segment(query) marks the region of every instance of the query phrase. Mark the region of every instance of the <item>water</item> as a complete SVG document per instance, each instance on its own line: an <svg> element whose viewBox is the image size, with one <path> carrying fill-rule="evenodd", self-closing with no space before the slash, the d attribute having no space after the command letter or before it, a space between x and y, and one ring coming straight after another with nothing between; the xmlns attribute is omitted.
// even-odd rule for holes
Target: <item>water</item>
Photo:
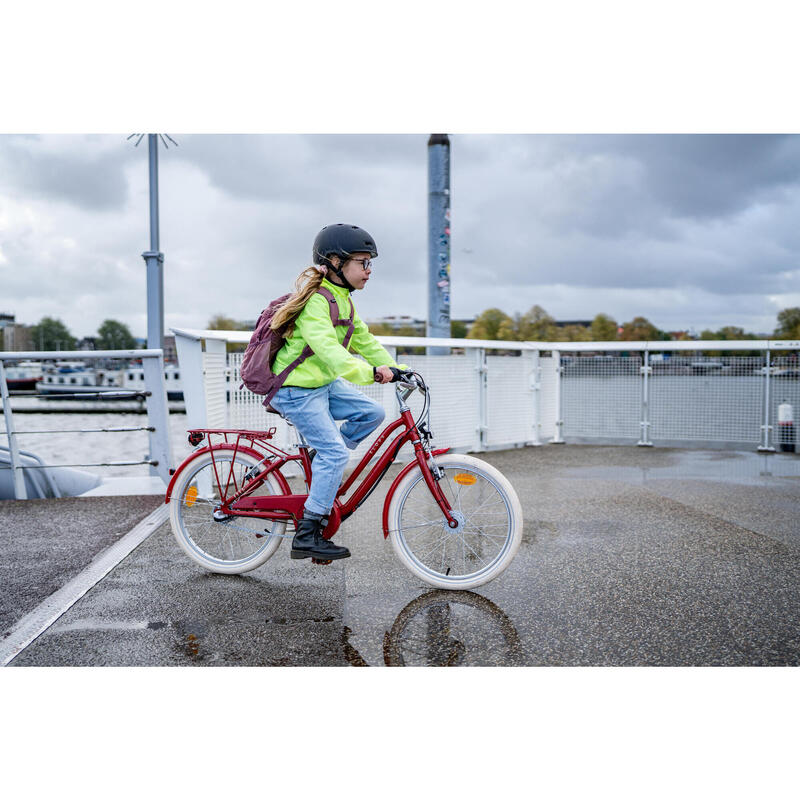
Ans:
<svg viewBox="0 0 800 800"><path fill-rule="evenodd" d="M53 466L64 464L72 465L114 461L130 461L143 459L149 451L149 435L147 431L88 433L66 432L82 429L146 427L147 415L132 413L26 413L14 415L20 449L32 452ZM170 437L175 465L184 459L192 449L187 440L185 414L172 412L169 416ZM148 464L122 467L83 467L97 475L116 477L149 476ZM6 444L5 427L0 424L0 444ZM26 432L44 430L57 432L53 433L31 434Z"/></svg>

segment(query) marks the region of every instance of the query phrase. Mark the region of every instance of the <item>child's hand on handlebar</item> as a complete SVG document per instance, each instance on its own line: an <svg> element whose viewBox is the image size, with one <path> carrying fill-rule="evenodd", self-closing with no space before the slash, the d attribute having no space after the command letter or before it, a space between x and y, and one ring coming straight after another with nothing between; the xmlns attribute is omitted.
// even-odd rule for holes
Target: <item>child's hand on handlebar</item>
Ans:
<svg viewBox="0 0 800 800"><path fill-rule="evenodd" d="M373 367L374 382L381 384L395 382L400 379L403 373L400 369L393 367L385 366Z"/></svg>

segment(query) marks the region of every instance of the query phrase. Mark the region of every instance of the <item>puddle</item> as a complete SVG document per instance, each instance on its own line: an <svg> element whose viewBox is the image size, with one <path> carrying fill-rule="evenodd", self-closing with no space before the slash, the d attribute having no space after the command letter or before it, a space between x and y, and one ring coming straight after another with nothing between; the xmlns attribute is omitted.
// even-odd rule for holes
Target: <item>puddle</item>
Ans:
<svg viewBox="0 0 800 800"><path fill-rule="evenodd" d="M675 462L668 466L644 467L596 466L569 468L564 471L565 477L580 478L597 478L618 480L639 485L649 482L668 479L677 480L701 480L744 485L778 484L800 480L800 457L794 454L729 451L722 453L714 451L675 451Z"/></svg>

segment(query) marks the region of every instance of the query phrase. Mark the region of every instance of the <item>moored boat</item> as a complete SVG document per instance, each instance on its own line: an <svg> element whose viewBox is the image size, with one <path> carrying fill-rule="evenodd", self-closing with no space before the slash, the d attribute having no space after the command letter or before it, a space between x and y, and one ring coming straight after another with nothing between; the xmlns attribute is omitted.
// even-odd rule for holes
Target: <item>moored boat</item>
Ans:
<svg viewBox="0 0 800 800"><path fill-rule="evenodd" d="M179 364L167 363L164 367L164 375L168 401L184 400ZM120 371L120 384L123 389L130 390L144 390L145 384L143 366L130 366Z"/></svg>
<svg viewBox="0 0 800 800"><path fill-rule="evenodd" d="M42 365L38 362L30 361L22 361L15 363L8 363L5 367L5 372L7 385L10 392L35 390L37 382L43 377Z"/></svg>
<svg viewBox="0 0 800 800"><path fill-rule="evenodd" d="M36 384L36 388L39 393L56 399L60 396L95 393L99 391L117 391L121 388L120 371L116 369L95 369L80 361L62 361L52 365L45 365L41 379Z"/></svg>

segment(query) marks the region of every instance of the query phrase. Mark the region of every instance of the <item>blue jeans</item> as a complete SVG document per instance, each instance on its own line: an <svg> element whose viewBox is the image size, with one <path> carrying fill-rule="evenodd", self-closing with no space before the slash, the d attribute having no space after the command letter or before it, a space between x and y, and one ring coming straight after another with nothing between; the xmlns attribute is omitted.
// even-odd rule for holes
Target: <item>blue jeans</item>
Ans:
<svg viewBox="0 0 800 800"><path fill-rule="evenodd" d="M348 450L352 450L381 424L386 415L382 406L340 379L318 388L282 387L270 402L274 409L290 421L317 452L313 462L312 482L305 508L310 512L325 515L331 510L349 458ZM346 420L339 430L335 420Z"/></svg>

